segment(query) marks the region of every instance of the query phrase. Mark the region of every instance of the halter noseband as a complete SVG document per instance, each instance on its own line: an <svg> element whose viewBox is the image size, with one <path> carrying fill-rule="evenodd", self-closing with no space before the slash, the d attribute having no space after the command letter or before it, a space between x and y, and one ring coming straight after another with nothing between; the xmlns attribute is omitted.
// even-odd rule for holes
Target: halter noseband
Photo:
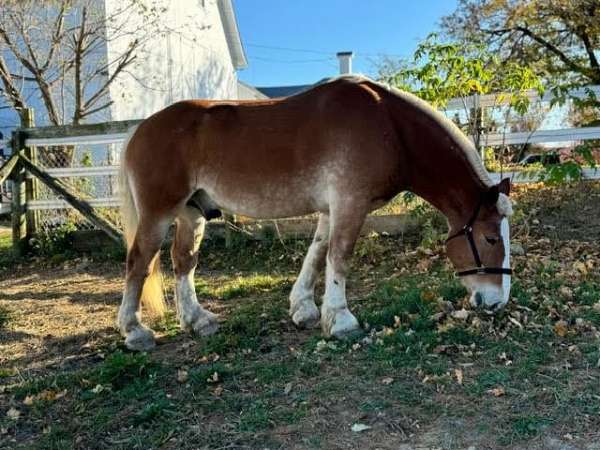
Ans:
<svg viewBox="0 0 600 450"><path fill-rule="evenodd" d="M446 239L446 243L453 239L464 235L466 237L473 255L476 268L461 271L457 271L456 275L460 277L464 276L473 275L495 274L508 275L512 275L512 269L508 268L486 267L482 264L479 253L477 249L473 235L473 225L479 214L482 203L482 201L480 200L474 212L468 222L464 225L460 231L451 236Z"/></svg>

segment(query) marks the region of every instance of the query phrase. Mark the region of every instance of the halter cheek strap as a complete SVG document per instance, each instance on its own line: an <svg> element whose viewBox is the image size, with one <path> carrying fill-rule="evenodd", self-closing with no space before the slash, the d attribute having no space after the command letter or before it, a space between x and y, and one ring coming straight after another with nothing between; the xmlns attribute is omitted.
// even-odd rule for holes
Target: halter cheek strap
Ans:
<svg viewBox="0 0 600 450"><path fill-rule="evenodd" d="M463 226L461 230L446 239L446 243L453 239L461 236L465 236L468 242L473 255L474 262L476 267L471 269L464 270L455 272L457 276L480 275L489 274L512 275L512 271L510 268L486 267L483 265L474 239L473 230L473 225L479 214L481 208L482 202L480 201L471 217L465 226Z"/></svg>

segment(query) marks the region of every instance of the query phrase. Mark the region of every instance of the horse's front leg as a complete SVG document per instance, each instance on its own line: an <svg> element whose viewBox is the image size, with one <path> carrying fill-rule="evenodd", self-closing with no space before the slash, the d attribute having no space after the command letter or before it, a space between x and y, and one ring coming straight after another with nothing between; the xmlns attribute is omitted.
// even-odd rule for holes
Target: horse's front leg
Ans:
<svg viewBox="0 0 600 450"><path fill-rule="evenodd" d="M298 327L305 328L311 328L318 325L320 316L319 311L314 300L314 293L316 281L319 274L323 268L328 246L329 232L329 216L326 214L320 214L318 224L314 237L303 263L302 268L290 294L290 315L293 321Z"/></svg>
<svg viewBox="0 0 600 450"><path fill-rule="evenodd" d="M355 316L349 311L346 298L346 279L351 255L365 218L367 209L349 201L345 202L336 202L336 207L330 212L331 218L329 248L327 255L326 278L326 284L321 311L321 324L324 335L339 338L344 338L356 333L360 330L360 326Z"/></svg>
<svg viewBox="0 0 600 450"><path fill-rule="evenodd" d="M205 220L197 210L186 206L183 212L178 215L176 221L177 226L174 240L171 249L171 253L175 277L175 293L180 324L182 329L191 331L200 336L206 336L215 333L218 328L217 316L203 308L198 302L195 290L194 279L194 274L197 263L199 247L204 233Z"/></svg>

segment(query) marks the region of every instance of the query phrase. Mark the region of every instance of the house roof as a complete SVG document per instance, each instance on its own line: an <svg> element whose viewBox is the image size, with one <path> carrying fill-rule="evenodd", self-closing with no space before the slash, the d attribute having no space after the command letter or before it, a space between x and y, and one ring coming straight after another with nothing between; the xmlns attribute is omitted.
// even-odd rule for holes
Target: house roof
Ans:
<svg viewBox="0 0 600 450"><path fill-rule="evenodd" d="M245 94L250 98L257 99L265 99L269 97L255 87L248 84L238 79L238 93L239 99L246 99L241 96L241 91Z"/></svg>
<svg viewBox="0 0 600 450"><path fill-rule="evenodd" d="M326 77L313 84L283 86L257 87L255 88L261 92L265 95L270 98L286 97L298 94L314 87L325 83L333 79L329 77Z"/></svg>
<svg viewBox="0 0 600 450"><path fill-rule="evenodd" d="M218 4L219 12L223 26L227 43L234 68L237 69L242 69L247 67L248 63L242 43L233 5L231 0L218 0Z"/></svg>
<svg viewBox="0 0 600 450"><path fill-rule="evenodd" d="M256 87L257 90L261 92L265 95L270 98L286 97L300 93L311 88L314 85L308 84L304 85L279 86L263 87Z"/></svg>

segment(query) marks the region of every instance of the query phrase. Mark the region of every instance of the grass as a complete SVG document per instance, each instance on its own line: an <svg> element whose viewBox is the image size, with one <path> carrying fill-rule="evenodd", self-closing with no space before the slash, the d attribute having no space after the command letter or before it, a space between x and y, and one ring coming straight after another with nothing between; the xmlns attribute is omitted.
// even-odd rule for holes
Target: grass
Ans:
<svg viewBox="0 0 600 450"><path fill-rule="evenodd" d="M466 306L466 292L442 258L436 258L398 238L372 236L359 242L349 283L350 302L366 332L350 341L325 340L317 330L295 330L287 315L287 296L307 245L306 241L254 243L240 239L231 250L212 242L202 249L203 266L197 280L198 296L221 315L222 323L217 335L195 339L180 331L174 313L152 326L160 335L158 350L151 353L129 353L115 335L102 342L93 357L73 365L49 364L43 371L30 366L25 370L10 362L0 368L3 391L0 395L0 448L270 448L397 447L401 444L447 448L526 448L543 444L546 435L561 439L567 432L582 442L593 442L600 427L600 362L599 313L595 306L600 299L599 268L593 266L585 275L572 269L573 262L595 252L596 244L557 242L555 251L574 247L572 259L560 256L548 261L548 245L526 240L528 256L514 258L517 272L508 309L494 317L470 312L467 318L452 314ZM0 309L0 331L22 320L9 312ZM352 433L350 426L361 422L374 428L362 433ZM64 357L82 355L81 347L64 347ZM6 416L10 407L21 412L17 421ZM429 257L432 263L420 273L415 267ZM562 320L567 331L555 328Z"/></svg>

